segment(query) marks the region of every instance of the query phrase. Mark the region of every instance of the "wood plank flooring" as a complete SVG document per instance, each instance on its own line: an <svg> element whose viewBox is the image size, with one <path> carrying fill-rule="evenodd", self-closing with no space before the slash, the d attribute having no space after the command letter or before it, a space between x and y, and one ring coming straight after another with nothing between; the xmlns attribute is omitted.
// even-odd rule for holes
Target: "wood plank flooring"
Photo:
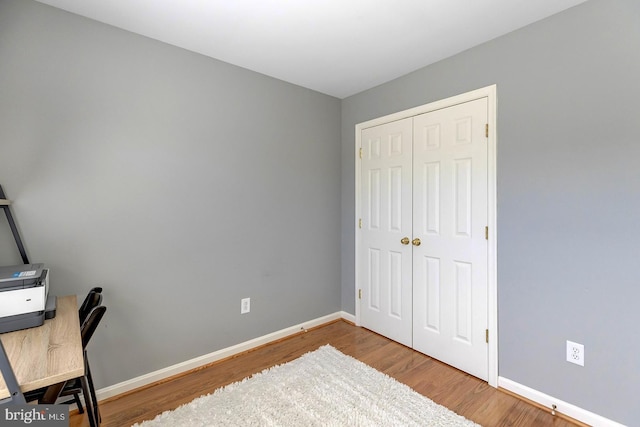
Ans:
<svg viewBox="0 0 640 427"><path fill-rule="evenodd" d="M346 354L350 355L407 385L436 402L486 427L514 426L569 427L576 425L515 397L491 387L487 383L431 358L365 329L343 321L336 321L225 360L147 387L108 399L100 403L103 427L121 427L154 417L165 410L170 410L199 396L273 366L290 361L325 344L329 344ZM89 426L87 416L71 413L70 427Z"/></svg>

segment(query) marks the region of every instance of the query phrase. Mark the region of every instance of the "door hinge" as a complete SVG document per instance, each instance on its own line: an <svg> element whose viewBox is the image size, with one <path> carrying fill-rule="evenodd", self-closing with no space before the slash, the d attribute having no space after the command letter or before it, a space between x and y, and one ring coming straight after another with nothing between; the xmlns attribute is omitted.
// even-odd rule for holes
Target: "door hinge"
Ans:
<svg viewBox="0 0 640 427"><path fill-rule="evenodd" d="M362 291L360 288L358 294L358 299L362 299Z"/></svg>
<svg viewBox="0 0 640 427"><path fill-rule="evenodd" d="M363 157L363 148L359 148L359 158L362 159Z"/></svg>
<svg viewBox="0 0 640 427"><path fill-rule="evenodd" d="M486 124L485 127L485 135L487 139L489 136L489 124Z"/></svg>
<svg viewBox="0 0 640 427"><path fill-rule="evenodd" d="M489 230L487 225L485 228L485 239L488 240L489 234Z"/></svg>
<svg viewBox="0 0 640 427"><path fill-rule="evenodd" d="M362 226L362 220L361 217L358 221L358 228L360 228L361 230Z"/></svg>
<svg viewBox="0 0 640 427"><path fill-rule="evenodd" d="M489 331L487 328L485 331L485 335L486 343L489 343Z"/></svg>

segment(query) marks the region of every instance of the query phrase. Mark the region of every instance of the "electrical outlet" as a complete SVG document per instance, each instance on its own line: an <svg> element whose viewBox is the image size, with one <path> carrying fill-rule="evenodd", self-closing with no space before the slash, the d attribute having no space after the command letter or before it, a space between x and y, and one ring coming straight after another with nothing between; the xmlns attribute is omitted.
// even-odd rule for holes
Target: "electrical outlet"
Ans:
<svg viewBox="0 0 640 427"><path fill-rule="evenodd" d="M241 314L245 314L250 312L250 298L245 298L241 300Z"/></svg>
<svg viewBox="0 0 640 427"><path fill-rule="evenodd" d="M571 363L578 364L576 365L584 366L584 345L566 340L566 360Z"/></svg>

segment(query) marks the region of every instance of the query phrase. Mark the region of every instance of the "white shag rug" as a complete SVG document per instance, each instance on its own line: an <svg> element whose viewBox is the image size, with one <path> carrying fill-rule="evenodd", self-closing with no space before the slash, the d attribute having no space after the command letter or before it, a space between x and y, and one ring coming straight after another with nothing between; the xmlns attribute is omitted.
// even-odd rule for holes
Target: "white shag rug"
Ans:
<svg viewBox="0 0 640 427"><path fill-rule="evenodd" d="M474 423L419 394L407 386L328 345L290 362L269 369L238 382L216 390L211 394L198 398L172 411L164 412L152 420L134 425L142 427L168 426L175 427L220 426L290 426L294 427L321 426L361 426L480 427Z"/></svg>

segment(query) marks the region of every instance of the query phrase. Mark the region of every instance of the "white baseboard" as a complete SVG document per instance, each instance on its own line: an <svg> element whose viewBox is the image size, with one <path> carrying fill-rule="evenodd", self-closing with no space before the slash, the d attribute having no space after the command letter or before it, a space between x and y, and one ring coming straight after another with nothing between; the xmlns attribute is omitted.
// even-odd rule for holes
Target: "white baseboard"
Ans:
<svg viewBox="0 0 640 427"><path fill-rule="evenodd" d="M345 312L337 312L296 325L217 351L183 362L101 389L96 392L98 400L103 400L170 377L252 349L260 346L295 334L301 331L328 323L335 320L343 318L354 323L355 319L354 316Z"/></svg>
<svg viewBox="0 0 640 427"><path fill-rule="evenodd" d="M533 389L503 377L498 377L498 386L539 404L551 410L552 405L556 405L556 411L586 424L597 427L625 427L624 425L608 419L596 414Z"/></svg>
<svg viewBox="0 0 640 427"><path fill-rule="evenodd" d="M356 323L356 319L355 316L349 313L342 311L340 314L341 318L354 324Z"/></svg>

